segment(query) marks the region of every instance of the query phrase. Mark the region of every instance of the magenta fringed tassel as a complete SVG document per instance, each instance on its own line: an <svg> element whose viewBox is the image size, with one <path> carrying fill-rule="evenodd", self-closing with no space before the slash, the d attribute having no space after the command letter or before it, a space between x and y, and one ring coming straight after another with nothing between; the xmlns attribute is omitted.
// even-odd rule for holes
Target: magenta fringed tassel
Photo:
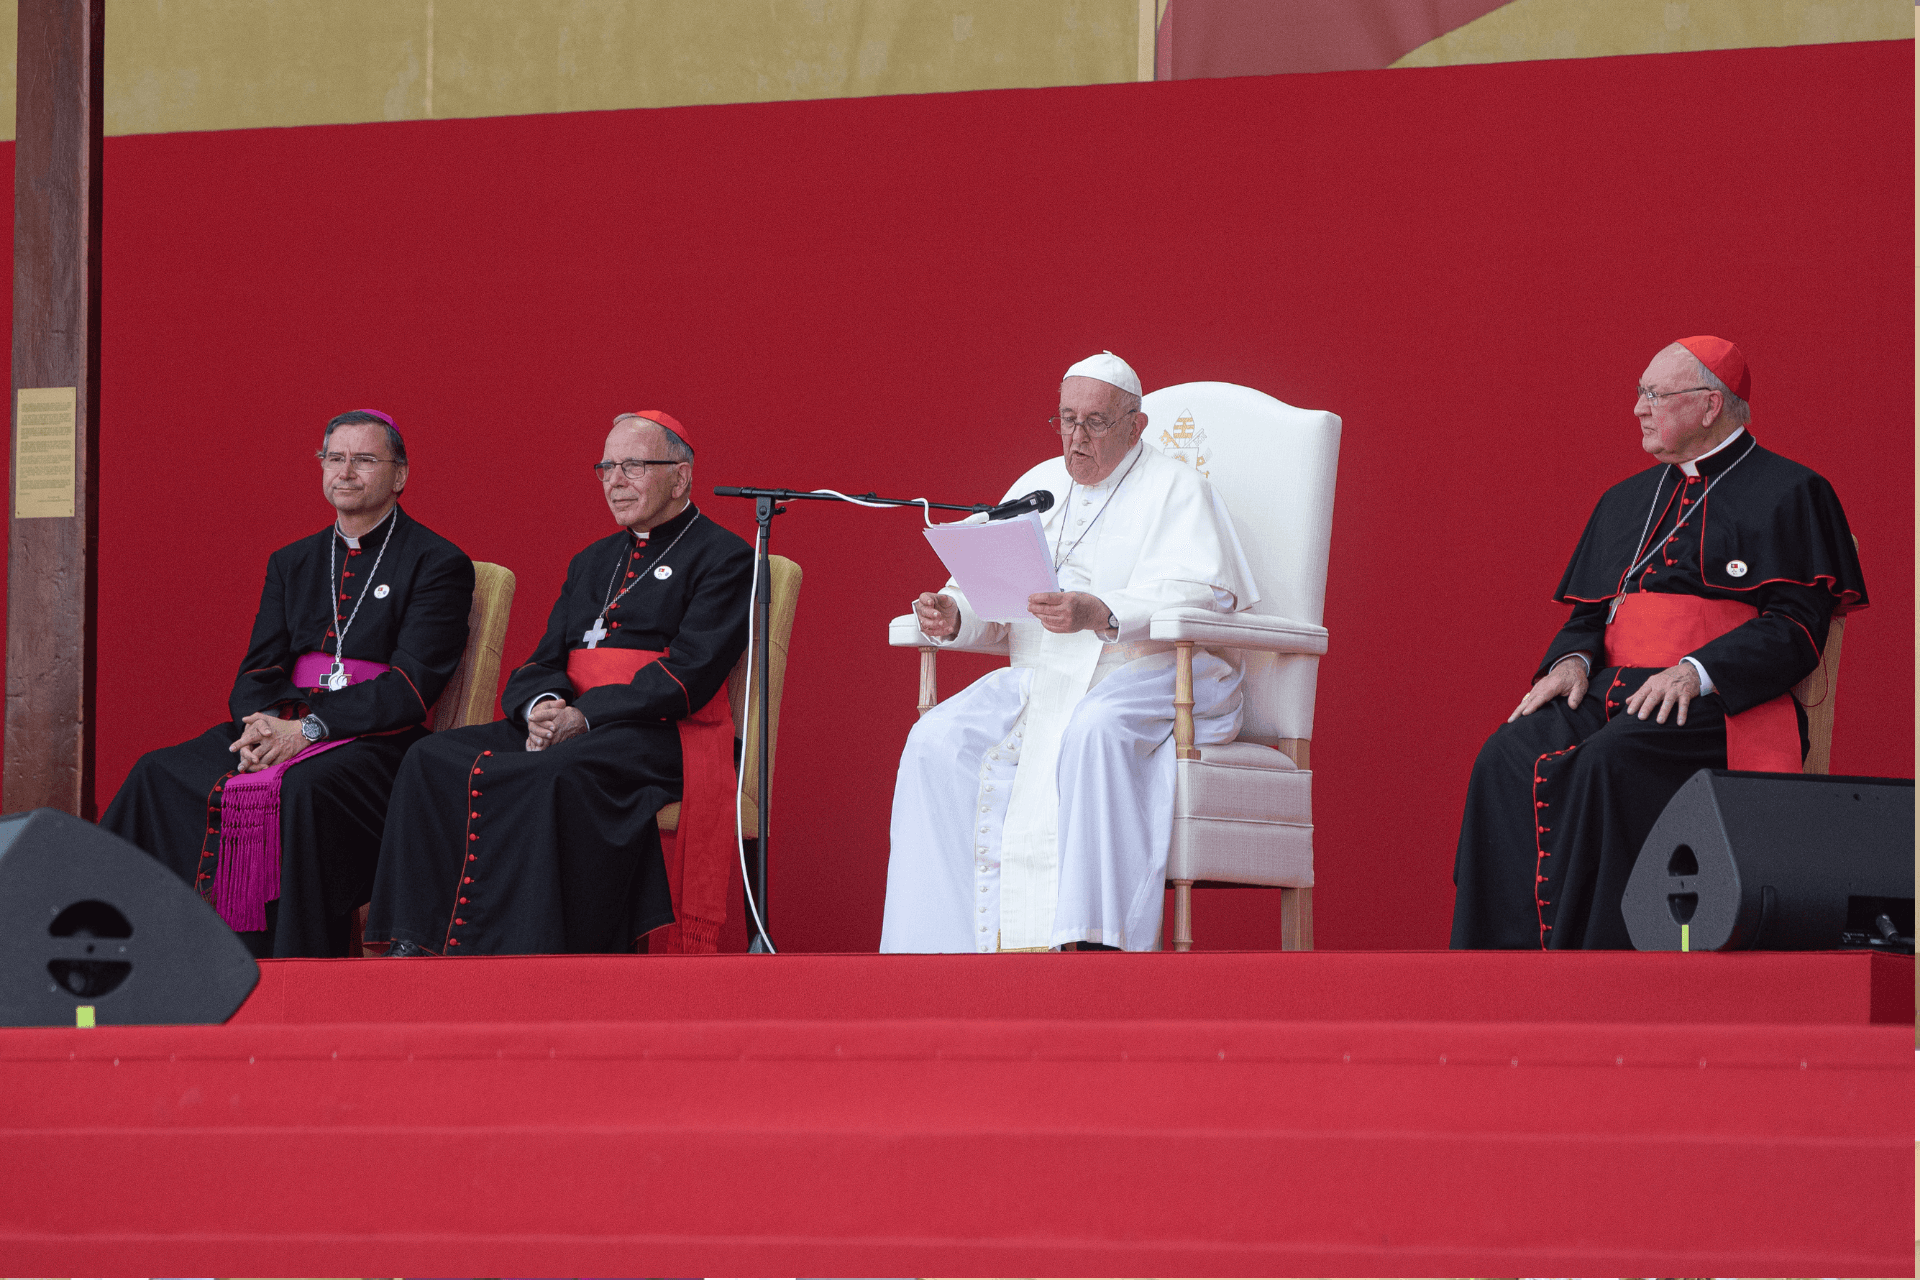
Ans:
<svg viewBox="0 0 1920 1280"><path fill-rule="evenodd" d="M219 859L214 882L214 907L222 919L235 931L258 931L266 929L265 903L279 896L280 863L279 798L281 770L277 768L254 774L238 774L227 781L222 792Z"/></svg>
<svg viewBox="0 0 1920 1280"><path fill-rule="evenodd" d="M235 931L260 931L266 928L265 903L279 897L281 861L280 820L280 796L283 773L293 764L354 740L344 737L308 746L291 759L258 773L236 774L226 780L222 793L218 862L214 882L213 904L220 917Z"/></svg>

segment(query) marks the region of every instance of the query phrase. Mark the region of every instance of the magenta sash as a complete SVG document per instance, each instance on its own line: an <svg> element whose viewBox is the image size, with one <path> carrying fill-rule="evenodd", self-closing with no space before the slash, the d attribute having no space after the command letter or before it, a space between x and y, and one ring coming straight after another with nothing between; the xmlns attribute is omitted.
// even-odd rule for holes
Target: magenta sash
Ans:
<svg viewBox="0 0 1920 1280"><path fill-rule="evenodd" d="M222 785L220 808L219 856L213 887L213 905L223 920L236 931L258 931L266 929L265 904L280 895L280 801L282 777L288 767L354 739L342 738L311 744L286 761L256 773L232 773ZM295 662L293 683L302 688L322 688L334 660L324 653L302 654ZM351 682L364 682L389 669L385 664L349 659L342 662Z"/></svg>

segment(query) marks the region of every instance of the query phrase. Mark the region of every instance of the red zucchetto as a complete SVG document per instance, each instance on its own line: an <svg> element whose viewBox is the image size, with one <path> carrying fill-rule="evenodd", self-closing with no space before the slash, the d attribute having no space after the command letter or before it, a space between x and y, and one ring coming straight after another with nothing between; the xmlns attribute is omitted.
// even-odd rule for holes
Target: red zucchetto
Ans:
<svg viewBox="0 0 1920 1280"><path fill-rule="evenodd" d="M697 454L697 447L686 430L677 419L663 411L657 410L645 410L622 413L616 417L615 426L622 420L635 417L649 420L670 430L691 450Z"/></svg>
<svg viewBox="0 0 1920 1280"><path fill-rule="evenodd" d="M1684 347L1743 401L1750 401L1750 375L1746 359L1740 349L1729 341L1713 336L1695 336L1678 340L1678 344Z"/></svg>

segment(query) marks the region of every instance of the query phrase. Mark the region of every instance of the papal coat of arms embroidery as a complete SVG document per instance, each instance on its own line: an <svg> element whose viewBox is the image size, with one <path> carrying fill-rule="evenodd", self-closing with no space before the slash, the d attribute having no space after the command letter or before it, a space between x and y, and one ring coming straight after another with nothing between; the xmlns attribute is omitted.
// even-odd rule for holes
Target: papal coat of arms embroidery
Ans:
<svg viewBox="0 0 1920 1280"><path fill-rule="evenodd" d="M1207 465L1211 458L1203 451L1208 439L1206 432L1196 424L1190 410L1183 410L1170 428L1162 431L1159 442L1164 452L1175 459L1191 465L1204 476L1211 475Z"/></svg>

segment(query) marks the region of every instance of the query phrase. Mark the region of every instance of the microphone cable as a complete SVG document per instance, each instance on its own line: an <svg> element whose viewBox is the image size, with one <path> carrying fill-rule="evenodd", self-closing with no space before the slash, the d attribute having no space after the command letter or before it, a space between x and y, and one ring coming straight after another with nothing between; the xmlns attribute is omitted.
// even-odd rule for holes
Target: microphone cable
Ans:
<svg viewBox="0 0 1920 1280"><path fill-rule="evenodd" d="M736 823L736 846L743 877L743 887L755 929L768 954L778 954L765 928L754 894L753 881L748 869L744 846L744 821L742 811L744 788L746 754L756 744L743 741L741 767L736 772L736 794L734 808ZM747 664L742 703L746 718L750 723L754 714L753 687L755 647L759 569L766 546L766 528L762 526L756 536L755 567L749 601L749 631L746 655ZM771 567L767 560L770 587Z"/></svg>

